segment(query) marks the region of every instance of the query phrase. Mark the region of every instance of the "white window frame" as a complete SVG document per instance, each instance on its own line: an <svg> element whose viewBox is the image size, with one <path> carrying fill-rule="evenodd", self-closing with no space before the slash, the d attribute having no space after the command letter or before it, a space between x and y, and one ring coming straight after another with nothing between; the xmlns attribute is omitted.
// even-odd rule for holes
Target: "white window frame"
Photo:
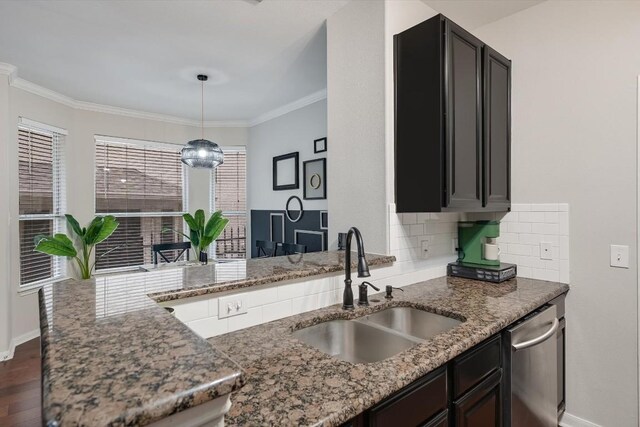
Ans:
<svg viewBox="0 0 640 427"><path fill-rule="evenodd" d="M215 171L211 169L209 182L210 188L210 204L209 209L211 214L216 211L215 200ZM247 157L247 151L246 146L229 146L225 147L221 147L223 153L238 152L245 152L245 160ZM247 222L249 217L247 208L243 211L223 211L222 213L225 217L244 216ZM215 257L217 254L217 242L215 241L209 246L209 252ZM245 195L248 196L247 192L248 180L247 178L248 174L248 163L245 168L246 173L245 177ZM244 235L247 240L245 242L245 259L249 257L247 253L249 249L248 239L248 235ZM248 197L247 198L247 206L248 208Z"/></svg>
<svg viewBox="0 0 640 427"><path fill-rule="evenodd" d="M122 217L139 217L143 218L164 217L170 216L177 217L181 217L189 211L188 200L188 193L189 183L187 169L186 165L182 164L182 175L183 179L182 190L182 203L183 211L179 212L137 212L133 213L125 212L102 212L98 213L96 207L96 184L94 181L93 190L93 211L95 215L112 215L117 218ZM95 150L98 143L116 144L132 146L148 146L174 150L179 150L180 146L177 144L162 142L101 135L94 135L94 180L96 175L95 164ZM145 264L140 265L95 269L95 275L102 275L137 270ZM187 232L186 228L183 221L183 232Z"/></svg>
<svg viewBox="0 0 640 427"><path fill-rule="evenodd" d="M51 137L53 146L53 163L58 165L57 169L52 167L53 214L18 214L18 225L21 221L52 220L53 224L53 234L61 233L66 234L66 219L64 215L66 208L66 180L65 147L64 137L69 133L64 129L42 123L19 116L17 129L37 132ZM53 273L51 277L22 284L20 265L18 271L19 293L29 292L38 289L47 284L67 279L67 261L65 257L52 256ZM18 230L18 262L21 263L20 248L21 237Z"/></svg>

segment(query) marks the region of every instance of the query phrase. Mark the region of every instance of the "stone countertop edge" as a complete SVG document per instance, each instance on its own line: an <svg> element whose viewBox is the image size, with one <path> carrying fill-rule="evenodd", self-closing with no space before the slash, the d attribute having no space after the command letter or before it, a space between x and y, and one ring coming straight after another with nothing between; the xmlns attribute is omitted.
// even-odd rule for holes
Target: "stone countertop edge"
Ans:
<svg viewBox="0 0 640 427"><path fill-rule="evenodd" d="M102 360L86 357L79 365L76 358L69 362L58 348L51 349L52 336L65 335L49 323L44 292L41 288L38 292L40 315L42 414L42 425L48 427L91 425L146 425L236 391L245 385L245 374L241 367L222 352L212 346L159 306L153 308L155 317L171 322L176 327L169 334L173 341L168 345L179 353L182 349L197 350L196 354L206 360L201 366L187 361L181 372L162 372L155 368L150 376L144 378L144 372L139 378L133 373L131 383L101 378L93 382L90 374L95 372L104 373L103 366L108 365L113 353ZM145 357L153 357L155 353L149 346L135 353L132 364L146 362ZM88 351L93 356L102 356L98 348ZM63 390L53 390L53 380ZM76 323L84 323L84 319L78 318ZM78 336L70 339L77 344ZM84 348L78 348L78 353L83 353ZM158 363L168 363L165 358ZM86 375L79 375L78 369ZM64 341L68 337L58 337ZM123 354L120 359L127 359Z"/></svg>
<svg viewBox="0 0 640 427"><path fill-rule="evenodd" d="M284 281L304 278L337 272L344 270L344 264L330 264L328 265L317 265L310 269L293 269L278 273L273 273L260 277L243 279L189 289L174 290L148 293L148 296L158 303L224 292L239 289L244 289L256 286ZM386 255L366 253L367 260L370 267L379 267L391 264L396 261L396 257L392 255ZM357 256L352 254L352 269L357 268ZM273 257L276 259L281 257Z"/></svg>
<svg viewBox="0 0 640 427"><path fill-rule="evenodd" d="M560 295L570 291L567 284L519 278L495 284L445 276L403 287L406 292L394 292L395 298L390 301L371 295L369 307L358 307L352 311L344 311L337 305L288 317L268 323L210 338L209 342L241 365L247 374L247 383L244 388L234 393L232 408L225 418L226 425L299 425L338 426L370 408L430 372L445 364ZM334 319L353 319L385 309L399 306L412 307L464 320L460 325L380 362L361 364L354 364L336 359L295 339L290 332Z"/></svg>

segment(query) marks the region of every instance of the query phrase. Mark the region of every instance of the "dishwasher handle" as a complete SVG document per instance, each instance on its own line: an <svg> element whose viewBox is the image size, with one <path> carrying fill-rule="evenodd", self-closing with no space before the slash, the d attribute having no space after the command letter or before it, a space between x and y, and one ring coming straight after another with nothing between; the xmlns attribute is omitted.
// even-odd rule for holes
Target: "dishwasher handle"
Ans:
<svg viewBox="0 0 640 427"><path fill-rule="evenodd" d="M555 335L558 329L559 325L559 319L555 318L550 329L543 334L537 337L530 340L515 344L511 345L514 351L522 350L536 345L545 341Z"/></svg>

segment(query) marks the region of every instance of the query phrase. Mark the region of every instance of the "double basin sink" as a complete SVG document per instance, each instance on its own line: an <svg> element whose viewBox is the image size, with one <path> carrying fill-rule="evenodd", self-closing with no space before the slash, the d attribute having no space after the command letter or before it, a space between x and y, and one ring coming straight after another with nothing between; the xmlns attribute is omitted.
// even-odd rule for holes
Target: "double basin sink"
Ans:
<svg viewBox="0 0 640 427"><path fill-rule="evenodd" d="M453 318L409 307L395 307L351 320L336 320L325 322L292 332L294 337L326 354L351 363L370 363L384 360L412 347L438 334L449 330L459 325L461 321Z"/></svg>

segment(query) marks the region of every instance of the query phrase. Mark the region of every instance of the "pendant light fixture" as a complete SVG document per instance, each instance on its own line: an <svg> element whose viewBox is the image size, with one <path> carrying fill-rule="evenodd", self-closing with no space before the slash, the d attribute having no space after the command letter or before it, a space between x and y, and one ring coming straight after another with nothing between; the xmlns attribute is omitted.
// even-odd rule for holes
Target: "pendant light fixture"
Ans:
<svg viewBox="0 0 640 427"><path fill-rule="evenodd" d="M190 141L181 149L181 161L185 164L191 167L196 168L214 169L219 165L223 164L224 156L223 152L219 146L214 142L204 139L204 82L208 80L208 76L201 74L196 77L201 82L202 88L201 121L202 138Z"/></svg>

